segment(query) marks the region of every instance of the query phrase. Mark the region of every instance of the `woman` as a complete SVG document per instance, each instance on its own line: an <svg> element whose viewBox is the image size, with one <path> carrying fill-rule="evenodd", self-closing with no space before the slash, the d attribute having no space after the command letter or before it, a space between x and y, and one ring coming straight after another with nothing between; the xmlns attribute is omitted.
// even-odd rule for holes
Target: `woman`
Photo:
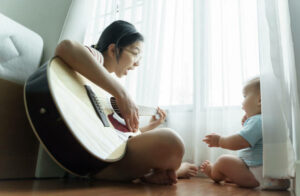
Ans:
<svg viewBox="0 0 300 196"><path fill-rule="evenodd" d="M130 131L134 132L138 130L139 126L138 110L135 104L123 87L109 74L114 72L118 77L122 77L139 65L143 44L143 36L137 32L133 25L124 21L115 21L104 30L98 42L95 46L91 47L84 46L76 42L68 40L63 41L56 47L55 55L62 59L75 70L80 73L115 97L123 117ZM174 184L177 180L175 171L179 168L184 152L184 147L182 141L174 132L169 129L159 129L150 131L128 139L126 155L120 161L113 163L95 175L95 178L110 180L133 180L139 178L146 182L161 184Z"/></svg>

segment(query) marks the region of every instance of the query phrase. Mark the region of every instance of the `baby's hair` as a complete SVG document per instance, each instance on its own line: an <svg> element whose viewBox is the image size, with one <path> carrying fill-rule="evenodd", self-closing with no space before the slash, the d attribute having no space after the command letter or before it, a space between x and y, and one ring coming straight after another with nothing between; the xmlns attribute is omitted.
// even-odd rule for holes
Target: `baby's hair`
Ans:
<svg viewBox="0 0 300 196"><path fill-rule="evenodd" d="M249 87L253 87L257 90L258 90L259 93L260 91L260 77L258 76L256 77L255 77L247 81L244 87L245 88Z"/></svg>

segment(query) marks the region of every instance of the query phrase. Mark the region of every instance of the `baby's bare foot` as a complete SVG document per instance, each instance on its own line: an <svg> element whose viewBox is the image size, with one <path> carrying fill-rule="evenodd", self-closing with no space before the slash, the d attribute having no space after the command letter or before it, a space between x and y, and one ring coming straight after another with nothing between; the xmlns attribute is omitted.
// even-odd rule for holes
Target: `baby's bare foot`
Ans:
<svg viewBox="0 0 300 196"><path fill-rule="evenodd" d="M175 170L166 170L168 171L162 170L156 170L152 172L151 173L146 175L142 178L140 179L144 182L153 184L170 185L177 183L176 175L174 171Z"/></svg>
<svg viewBox="0 0 300 196"><path fill-rule="evenodd" d="M188 163L189 162L185 162L183 163L182 163L180 167L176 172L177 177L180 178L189 178L197 175L198 171L198 167L194 164Z"/></svg>
<svg viewBox="0 0 300 196"><path fill-rule="evenodd" d="M200 171L205 174L209 177L211 178L211 170L212 166L210 162L211 161L206 160L206 161L202 163L200 167Z"/></svg>

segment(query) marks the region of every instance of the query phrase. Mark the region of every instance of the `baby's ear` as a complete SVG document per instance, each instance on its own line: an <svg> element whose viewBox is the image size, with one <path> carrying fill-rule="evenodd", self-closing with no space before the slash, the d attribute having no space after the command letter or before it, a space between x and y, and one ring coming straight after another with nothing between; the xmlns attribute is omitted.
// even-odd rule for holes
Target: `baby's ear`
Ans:
<svg viewBox="0 0 300 196"><path fill-rule="evenodd" d="M261 108L261 97L259 95L258 104Z"/></svg>

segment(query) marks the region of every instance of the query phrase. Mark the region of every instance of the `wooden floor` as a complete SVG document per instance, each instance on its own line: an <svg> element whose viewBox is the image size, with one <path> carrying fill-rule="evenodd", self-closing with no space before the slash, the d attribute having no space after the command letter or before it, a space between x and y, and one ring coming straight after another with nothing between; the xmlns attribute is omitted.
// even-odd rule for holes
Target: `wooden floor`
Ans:
<svg viewBox="0 0 300 196"><path fill-rule="evenodd" d="M97 195L122 196L134 196L141 195L154 196L158 195L175 196L197 196L201 195L206 196L215 196L219 195L224 196L240 195L244 196L292 196L293 194L287 191L262 191L239 188L233 185L227 184L217 184L206 178L193 178L186 180L179 180L176 185L166 186L124 183L116 183L96 181L90 181L74 179L70 179L66 180L62 179L34 180L12 180L0 181L0 195L10 196L8 195L17 196L33 196L37 195L70 196L93 196Z"/></svg>

